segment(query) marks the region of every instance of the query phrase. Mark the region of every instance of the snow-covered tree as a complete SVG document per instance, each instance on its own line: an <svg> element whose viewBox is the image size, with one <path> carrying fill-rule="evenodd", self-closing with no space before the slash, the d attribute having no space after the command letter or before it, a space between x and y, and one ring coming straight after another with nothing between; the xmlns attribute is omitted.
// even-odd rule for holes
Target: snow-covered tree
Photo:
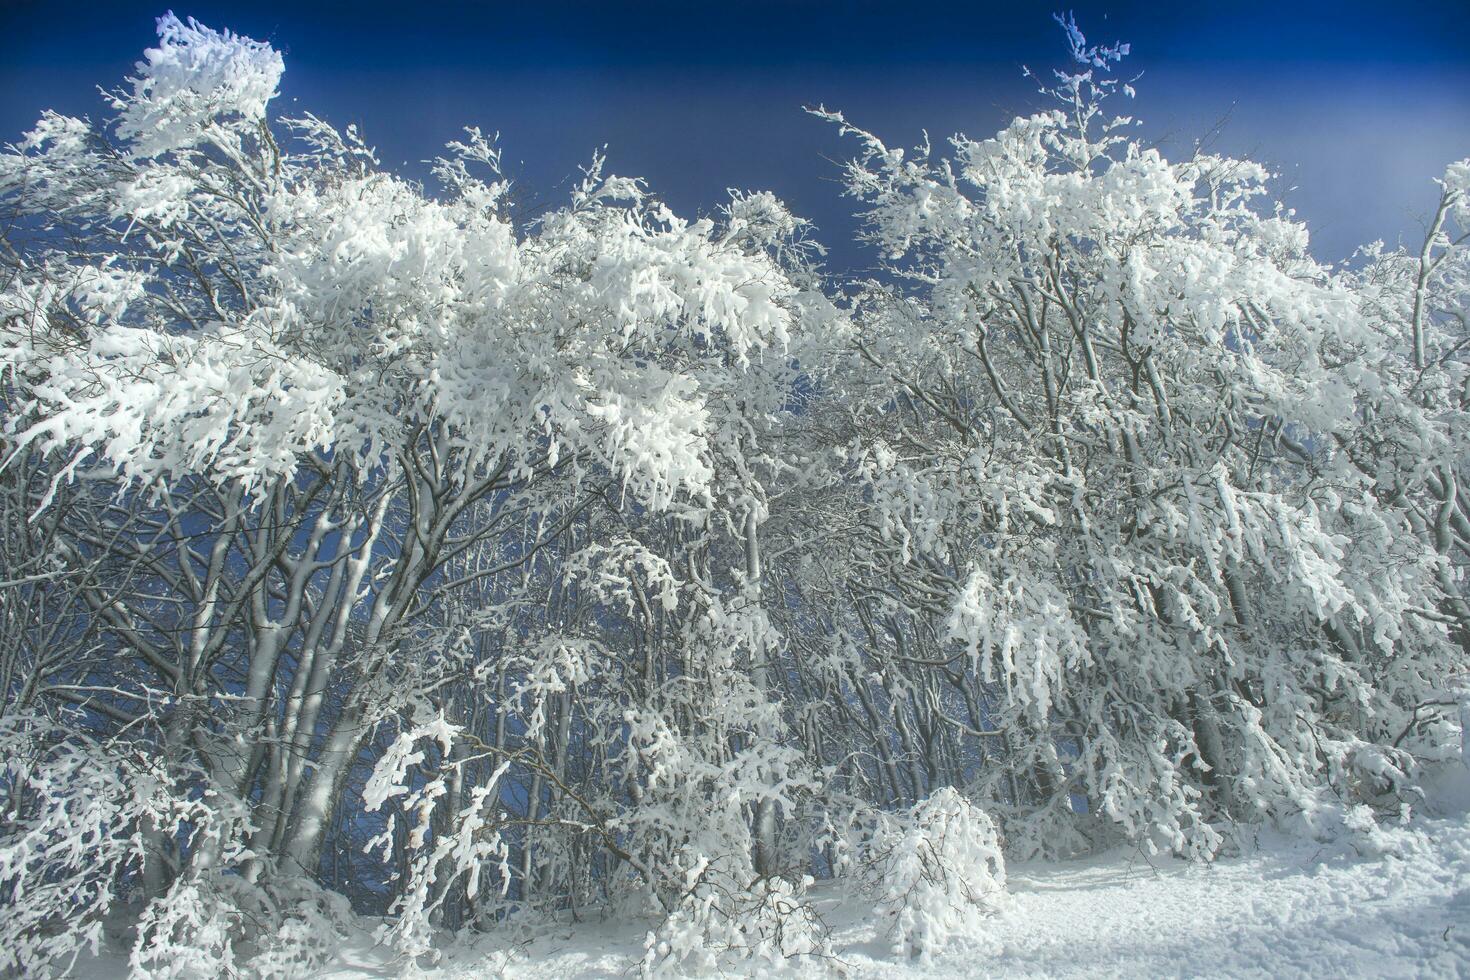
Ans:
<svg viewBox="0 0 1470 980"><path fill-rule="evenodd" d="M1350 279L1382 346L1384 358L1371 385L1362 385L1357 430L1340 440L1344 452L1373 484L1382 503L1403 509L1416 535L1430 543L1443 559L1434 570L1442 591L1441 603L1429 612L1445 617L1462 646L1470 650L1470 612L1462 570L1470 558L1470 499L1464 488L1470 456L1470 290L1470 159L1451 164L1437 182L1440 193L1419 249L1386 251L1379 242L1366 248Z"/></svg>
<svg viewBox="0 0 1470 980"><path fill-rule="evenodd" d="M954 137L948 158L923 145L909 155L825 112L863 145L846 172L848 192L865 203L870 238L889 260L898 284L865 288L848 400L853 436L844 451L866 514L850 531L861 554L856 624L838 627L858 649L871 622L892 633L893 654L874 657L885 684L923 691L923 673L958 676L949 700L967 705L978 764L967 771L969 793L1001 816L1012 848L1056 852L1119 833L1183 853L1213 853L1222 819L1330 818L1337 797L1378 799L1410 785L1416 752L1445 744L1445 727L1421 716L1457 660L1441 607L1456 602L1440 558L1413 533L1415 515L1351 459L1364 402L1393 387L1393 347L1350 284L1310 258L1306 230L1267 195L1268 173L1257 164L1201 153L1176 164L1130 135L1134 120L1107 107L1133 90L1109 74L1127 46L1090 47L1070 19L1065 21L1074 64L1043 89L1056 107L1015 121L989 140ZM921 728L946 717L936 700L914 712ZM924 759L930 784L950 778L937 759Z"/></svg>
<svg viewBox="0 0 1470 980"><path fill-rule="evenodd" d="M1342 270L1320 264L1260 165L1199 152L1172 163L1108 108L1133 91L1110 74L1127 46L1092 46L1065 20L1072 65L1042 87L1049 106L990 137L904 152L822 110L862 147L844 175L887 270L876 280L830 286L809 227L769 194L736 192L714 215L687 221L595 156L565 205L524 217L494 141L471 129L436 161L427 185L384 169L358 132L272 111L284 64L271 46L171 16L100 122L47 113L0 162L0 971L61 972L113 922L129 926L136 973L300 975L327 957L351 910L386 913L379 936L409 960L436 954L446 934L608 913L646 918L645 974L686 973L830 954L809 887L835 876L875 902L896 956L925 955L957 933L977 938L1004 895L1004 854L1066 853L1121 839L1200 858L1216 854L1233 822L1274 820L1325 833L1413 805L1420 763L1452 754L1467 637L1470 163L1450 166L1420 251L1369 249Z"/></svg>
<svg viewBox="0 0 1470 980"><path fill-rule="evenodd" d="M601 822L603 844L627 856L665 900L673 856L699 807L717 801L760 826L789 780L774 707L748 671L768 643L755 586L721 565L715 539L745 542L761 522L759 433L783 404L802 334L835 315L823 297L787 272L800 267L799 224L769 195L736 195L719 220L684 221L595 159L568 205L525 223L512 213L493 144L474 130L435 166L439 194L380 169L364 142L311 116L278 120L268 114L283 65L270 46L170 17L104 124L50 114L0 159L0 193L12 215L2 313L8 461L50 466L43 493L20 503L42 518L86 487L101 497L59 532L59 554L77 570L104 553L122 573L79 578L78 596L113 660L84 704L90 721L143 742L169 772L195 771L250 810L248 839L232 852L246 881L316 873L357 760L383 726L470 687L458 709L491 705L518 745L522 825L571 826L557 782L573 724L619 773L615 787L574 819ZM162 897L190 862L219 862L221 852L189 847L156 823L142 825L145 893ZM624 793L658 792L661 778L692 811L675 827L662 827L650 808L625 816ZM633 634L678 648L623 677ZM760 859L749 831L719 824L720 846L744 845L740 868ZM527 829L522 836L521 896L540 890ZM584 676L601 698L587 707L553 698ZM491 779L455 799L504 808ZM629 648L608 644L618 611L629 617ZM604 540L578 540L576 527L607 531L620 521L632 529ZM472 833L457 811L439 844ZM500 693L528 712L510 718Z"/></svg>

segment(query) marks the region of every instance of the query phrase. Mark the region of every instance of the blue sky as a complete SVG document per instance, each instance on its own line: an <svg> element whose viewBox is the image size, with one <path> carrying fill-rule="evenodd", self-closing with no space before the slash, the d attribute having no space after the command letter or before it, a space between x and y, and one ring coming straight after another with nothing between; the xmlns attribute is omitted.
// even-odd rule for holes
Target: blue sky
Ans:
<svg viewBox="0 0 1470 980"><path fill-rule="evenodd" d="M723 200L725 187L773 190L816 224L838 270L863 270L873 257L851 241L853 223L835 181L836 161L851 152L831 127L802 113L802 105L824 103L896 144L912 144L925 127L936 140L957 131L983 137L1037 103L1019 68L1057 66L1064 50L1051 3L968 4L926 3L526 3L175 4L176 13L273 42L286 56L283 103L362 128L386 164L412 172L467 123L501 133L508 171L535 197L556 202L594 149L607 143L611 170L640 177L684 215L709 210ZM1470 5L1464 2L1278 3L1078 3L1071 7L1091 41L1127 40L1133 47L1123 73L1142 73L1133 110L1175 156L1215 129L1214 148L1259 159L1281 171L1284 197L1311 226L1320 258L1339 259L1364 240L1413 240L1435 193L1430 180L1448 161L1470 156ZM101 110L94 86L116 84L153 39L152 21L168 4L7 2L0 6L0 140L15 139L45 107L78 114Z"/></svg>

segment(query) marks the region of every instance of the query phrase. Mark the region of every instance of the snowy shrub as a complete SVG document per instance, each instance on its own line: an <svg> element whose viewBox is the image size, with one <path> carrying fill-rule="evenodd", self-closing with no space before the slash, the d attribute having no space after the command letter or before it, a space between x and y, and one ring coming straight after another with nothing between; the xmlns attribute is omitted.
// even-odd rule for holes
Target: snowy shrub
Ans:
<svg viewBox="0 0 1470 980"><path fill-rule="evenodd" d="M353 919L347 900L302 877L275 876L262 885L251 884L239 875L206 871L177 880L165 895L151 902L141 915L129 962L136 974L162 980L216 976L238 976L271 980L287 980L314 972L337 953Z"/></svg>
<svg viewBox="0 0 1470 980"><path fill-rule="evenodd" d="M0 932L0 967L38 976L67 972L81 952L98 953L105 925L126 911L138 913L129 960L137 974L158 977L241 975L286 978L321 963L344 933L349 917L346 900L302 878L278 876L254 885L239 873L247 827L243 806L207 786L201 789L197 773L169 774L147 744L100 741L88 736L73 717L66 726L35 716L13 715L0 720L0 808L0 887L4 888ZM172 872L174 878L160 894L148 894L149 885Z"/></svg>
<svg viewBox="0 0 1470 980"><path fill-rule="evenodd" d="M1005 900L1005 863L998 834L989 816L951 788L940 789L902 814L878 813L875 825L855 844L854 859L860 879L885 920L892 951L897 955L926 957L956 939L983 941L986 920Z"/></svg>
<svg viewBox="0 0 1470 980"><path fill-rule="evenodd" d="M12 715L0 719L0 903L0 970L39 976L66 973L82 951L98 952L105 918L127 902L131 891L139 888L146 863L163 859L150 851L150 843L186 830L186 822L209 816L202 805L178 798L170 775L142 749L127 744L93 740L72 727L35 716Z"/></svg>
<svg viewBox="0 0 1470 980"><path fill-rule="evenodd" d="M310 879L298 876L273 877L235 897L234 906L245 909L256 927L247 933L249 975L266 980L285 980L318 970L335 956L355 923L350 904L344 896L328 890ZM232 883L242 880L230 877Z"/></svg>
<svg viewBox="0 0 1470 980"><path fill-rule="evenodd" d="M493 876L500 884L493 890L502 898L510 882L507 845L502 836L498 818L504 818L495 795L510 762L501 757L492 776L475 790L462 810L448 812L449 832L431 835L429 827L437 809L450 805L447 782L456 766L448 762L454 741L466 733L441 717L424 717L397 737L376 764L365 789L365 809L374 813L392 799L401 805L389 811L385 829L366 846L387 848L400 819L405 821L407 866L399 887L399 896L389 910L393 917L380 927L377 935L411 961L423 955L438 958L433 946L435 915L458 885L472 902ZM429 746L437 744L443 764L418 783L410 775L426 758Z"/></svg>
<svg viewBox="0 0 1470 980"><path fill-rule="evenodd" d="M688 871L686 891L656 929L646 935L641 975L651 977L721 974L729 970L767 973L799 969L811 959L832 955L826 925L804 894L813 881L807 876L796 883L780 877L763 878L747 883L721 875L710 862L700 862Z"/></svg>
<svg viewBox="0 0 1470 980"><path fill-rule="evenodd" d="M129 962L135 974L168 979L202 976L235 976L242 972L238 947L246 924L240 911L221 894L212 876L181 878L172 885L167 893L149 904L138 921L138 940L130 952Z"/></svg>

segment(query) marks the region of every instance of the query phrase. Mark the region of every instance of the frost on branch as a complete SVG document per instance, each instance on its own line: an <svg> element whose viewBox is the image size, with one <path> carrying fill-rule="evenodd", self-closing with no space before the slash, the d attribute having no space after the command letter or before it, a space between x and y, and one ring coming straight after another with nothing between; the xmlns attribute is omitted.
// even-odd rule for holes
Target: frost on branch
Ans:
<svg viewBox="0 0 1470 980"><path fill-rule="evenodd" d="M146 858L144 826L177 831L186 814L169 792L168 777L139 758L110 746L74 739L44 719L14 715L0 719L0 747L5 768L0 773L0 805L4 808L0 830L0 884L6 897L0 921L0 969L33 975L64 974L84 951L98 952L105 916L126 902L129 879L141 872Z"/></svg>
<svg viewBox="0 0 1470 980"><path fill-rule="evenodd" d="M990 139L952 138L948 155L925 143L906 153L824 111L859 143L846 180L898 285L871 282L861 296L850 380L851 441L840 450L863 487L847 504L865 515L891 565L870 558L847 565L877 597L852 617L885 694L933 695L905 664L971 662L956 703L913 713L965 721L983 758L972 790L1021 853L1095 846L1114 835L1198 857L1216 852L1231 819L1320 822L1326 799L1389 801L1406 793L1447 721L1437 680L1462 646L1469 609L1439 556L1455 551L1464 508L1459 478L1463 347L1440 330L1463 331L1463 297L1442 288L1462 245L1436 231L1418 263L1403 254L1373 270L1371 289L1311 260L1306 229L1269 196L1270 173L1252 162L1201 154L1177 164L1132 136L1133 119L1109 111L1123 87L1107 73L1126 47L1091 47L1070 19L1063 21L1074 62L1042 90L1055 107L1015 120ZM1458 206L1452 167L1439 211L1448 222ZM876 617L892 635L893 662L874 639ZM1405 365L1429 365L1433 349L1442 359L1416 380ZM1426 502L1404 505L1422 478Z"/></svg>
<svg viewBox="0 0 1470 980"><path fill-rule="evenodd" d="M682 897L656 930L647 933L641 967L643 977L672 977L716 974L733 966L776 972L797 969L833 955L827 929L805 892L814 881L808 877L794 883L783 878L763 878L739 887L725 881L705 862L689 868Z"/></svg>
<svg viewBox="0 0 1470 980"><path fill-rule="evenodd" d="M269 115L282 64L269 46L171 17L101 125L48 112L0 161L0 679L8 771L0 862L16 911L0 971L60 969L113 909L135 928L137 972L296 975L314 971L355 909L384 916L380 938L408 960L438 954L446 937L636 915L646 927L645 973L769 969L829 955L811 884L856 857L903 957L984 932L1009 857L1074 853L1121 842L1208 860L1257 821L1385 849L1418 803L1423 769L1458 752L1455 676L1470 633L1463 560L1470 550L1468 165L1449 166L1421 248L1369 247L1345 267L1323 265L1263 166L1204 152L1171 161L1113 109L1125 45L1095 46L1066 18L1068 65L1042 84L1047 105L987 136L901 150L825 111L857 145L845 177L886 271L880 281L831 282L809 227L769 193L736 191L708 217L686 220L597 155L567 199L526 214L491 137L471 129L435 161L429 185L387 170L355 128Z"/></svg>
<svg viewBox="0 0 1470 980"><path fill-rule="evenodd" d="M159 47L146 50L144 62L137 63L131 97L114 101L119 113L117 131L139 157L151 157L193 147L205 139L219 139L206 131L217 121L258 125L264 123L267 105L275 96L284 65L280 55L265 43L205 27L190 17L186 24L170 12L158 20Z"/></svg>
<svg viewBox="0 0 1470 980"><path fill-rule="evenodd" d="M57 480L71 479L78 466L94 457L113 463L123 479L151 486L186 473L205 471L222 483L234 483L253 493L266 480L293 474L299 455L334 444L334 411L344 399L339 378L311 363L290 358L258 329L233 330L215 323L188 337L115 326L99 330L85 347L54 352L27 348L21 340L0 365L28 376L32 410L39 417L18 436L17 450L33 445L39 452L68 454L72 458L57 473ZM79 302L98 295L81 287Z"/></svg>
<svg viewBox="0 0 1470 980"><path fill-rule="evenodd" d="M1000 908L1005 898L1005 864L997 831L987 814L948 786L916 804L905 814L875 813L873 826L852 844L850 859L863 886L875 900L894 953L900 957L917 956L924 959L953 941L984 942L986 918Z"/></svg>
<svg viewBox="0 0 1470 980"><path fill-rule="evenodd" d="M253 885L238 874L246 816L242 805L214 787L199 784L197 772L172 773L140 743L95 740L78 734L79 715L60 723L38 716L12 714L0 719L0 887L5 897L0 918L0 969L36 976L67 975L80 955L102 951L104 927L139 909L128 960L138 975L166 978L247 972L256 977L289 977L319 964L334 950L350 916L346 900L307 881L281 879ZM149 890L160 877L159 863L182 859L188 868L160 893Z"/></svg>
<svg viewBox="0 0 1470 980"><path fill-rule="evenodd" d="M430 823L448 793L448 780L462 775L466 758L451 759L451 747L464 734L441 716L427 720L399 734L375 766L364 791L364 807L367 812L379 811L388 800L403 799L399 811L408 819L406 851L409 858L400 896L392 908L395 918L381 927L378 934L411 960L424 955L439 956L433 946L435 914L458 887L469 902L478 902L487 879L493 874L500 883L495 890L502 899L510 885L509 850L496 824L503 818L496 795L511 760L501 757L489 779L475 788L463 809L446 813L452 830L430 839ZM438 745L440 765L435 773L422 781L412 778L411 772L426 760L426 743ZM385 829L366 846L390 850L397 819L390 811Z"/></svg>

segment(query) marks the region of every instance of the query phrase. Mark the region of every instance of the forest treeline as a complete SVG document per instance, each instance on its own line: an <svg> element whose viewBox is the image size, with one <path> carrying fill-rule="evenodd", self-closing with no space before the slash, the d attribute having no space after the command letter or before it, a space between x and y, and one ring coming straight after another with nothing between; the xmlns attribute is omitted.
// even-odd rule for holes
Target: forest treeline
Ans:
<svg viewBox="0 0 1470 980"><path fill-rule="evenodd" d="M1270 821L1311 835L1364 834L1413 812L1426 766L1457 756L1470 631L1470 159L1425 185L1426 235L1414 249L1369 245L1338 266L1320 262L1262 166L1201 151L1173 162L1141 140L1115 67L1127 48L1091 45L1065 20L1068 65L1040 83L1040 108L991 136L899 150L825 108L852 148L842 178L883 274L856 281L825 269L818 234L768 193L736 193L716 214L689 220L596 157L566 202L523 217L493 141L472 129L438 158L428 185L385 170L355 129L273 112L283 59L269 45L172 17L97 122L48 112L0 161L0 974L59 972L113 929L143 975L299 975L330 954L355 913L383 914L382 939L407 957L431 956L445 936L597 915L649 916L646 973L695 971L741 960L825 955L825 928L808 896L815 878L869 889L899 952L922 952L974 924L1004 885L1004 857L1072 855L1123 842L1205 860L1232 846L1234 828Z"/></svg>

